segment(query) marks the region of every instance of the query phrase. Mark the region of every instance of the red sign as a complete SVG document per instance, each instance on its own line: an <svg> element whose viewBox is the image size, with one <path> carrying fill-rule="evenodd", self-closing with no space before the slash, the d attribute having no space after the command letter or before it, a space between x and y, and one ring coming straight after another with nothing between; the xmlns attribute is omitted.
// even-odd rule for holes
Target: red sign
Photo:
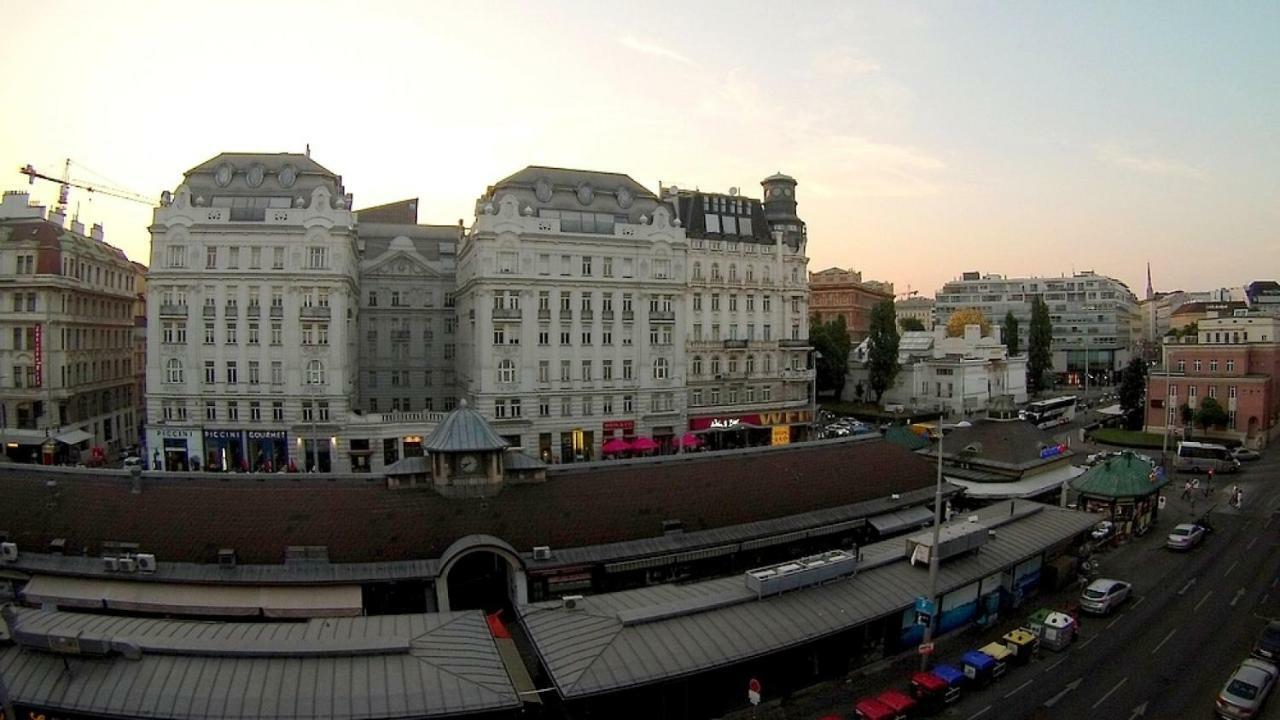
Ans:
<svg viewBox="0 0 1280 720"><path fill-rule="evenodd" d="M620 430L633 433L635 428L635 420L611 420L603 422L603 430L606 432Z"/></svg>
<svg viewBox="0 0 1280 720"><path fill-rule="evenodd" d="M762 687L760 681L756 678L751 678L749 682L749 690L756 693L760 693Z"/></svg>
<svg viewBox="0 0 1280 720"><path fill-rule="evenodd" d="M40 388L43 386L42 328L42 325L38 324L34 327L34 356L35 378L35 387Z"/></svg>
<svg viewBox="0 0 1280 720"><path fill-rule="evenodd" d="M934 653L934 643L930 642L928 643L923 643L918 646L918 650L919 654L924 655L928 655Z"/></svg>
<svg viewBox="0 0 1280 720"><path fill-rule="evenodd" d="M809 409L798 410L775 411L752 414L729 416L707 416L690 418L689 425L691 430L724 429L732 429L738 427L767 427L811 422L812 413Z"/></svg>

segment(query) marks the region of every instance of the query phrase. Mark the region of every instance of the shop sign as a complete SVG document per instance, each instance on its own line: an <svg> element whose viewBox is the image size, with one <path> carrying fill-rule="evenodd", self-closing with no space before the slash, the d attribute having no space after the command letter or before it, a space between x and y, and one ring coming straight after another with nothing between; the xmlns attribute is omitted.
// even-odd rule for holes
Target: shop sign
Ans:
<svg viewBox="0 0 1280 720"><path fill-rule="evenodd" d="M205 429L203 432L205 440L208 441L239 439L242 437L242 431L236 430L217 430Z"/></svg>
<svg viewBox="0 0 1280 720"><path fill-rule="evenodd" d="M37 324L34 328L34 357L35 379L35 386L40 389L43 385L43 325Z"/></svg>
<svg viewBox="0 0 1280 720"><path fill-rule="evenodd" d="M635 428L635 420L608 420L603 422L602 430L606 432L621 430L625 432L634 432Z"/></svg>
<svg viewBox="0 0 1280 720"><path fill-rule="evenodd" d="M797 410L775 411L734 416L707 416L690 418L689 424L691 430L722 429L729 429L742 426L757 427L768 427L812 422L812 410Z"/></svg>
<svg viewBox="0 0 1280 720"><path fill-rule="evenodd" d="M740 419L736 418L730 419L721 419L717 418L711 420L710 427L714 429L726 429L735 427L739 425Z"/></svg>
<svg viewBox="0 0 1280 720"><path fill-rule="evenodd" d="M248 430L247 435L250 440L278 440L283 441L287 440L287 431L283 430Z"/></svg>
<svg viewBox="0 0 1280 720"><path fill-rule="evenodd" d="M1045 459L1057 456L1066 451L1067 447L1064 443L1052 446L1046 447L1041 450L1039 455L1040 459Z"/></svg>
<svg viewBox="0 0 1280 720"><path fill-rule="evenodd" d="M783 425L785 426L773 426L772 433L771 444L775 446L791 444L791 426Z"/></svg>
<svg viewBox="0 0 1280 720"><path fill-rule="evenodd" d="M194 435L194 430L190 429L156 428L150 429L157 437L164 438L192 438Z"/></svg>

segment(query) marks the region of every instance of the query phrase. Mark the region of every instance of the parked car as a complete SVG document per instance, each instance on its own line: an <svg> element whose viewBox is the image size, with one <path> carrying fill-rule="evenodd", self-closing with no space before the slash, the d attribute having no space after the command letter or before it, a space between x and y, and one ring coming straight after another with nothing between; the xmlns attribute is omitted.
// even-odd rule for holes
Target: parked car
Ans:
<svg viewBox="0 0 1280 720"><path fill-rule="evenodd" d="M1111 521L1104 520L1096 524L1091 532L1091 538L1096 541L1101 541L1110 537L1115 532L1115 524Z"/></svg>
<svg viewBox="0 0 1280 720"><path fill-rule="evenodd" d="M1188 523L1176 525L1167 537L1166 547L1173 550L1189 550L1200 544L1205 534L1205 529L1199 525Z"/></svg>
<svg viewBox="0 0 1280 720"><path fill-rule="evenodd" d="M1250 718L1256 716L1261 709L1274 685L1277 676L1280 672L1276 665L1259 659L1250 658L1243 661L1232 675L1218 695L1216 703L1216 712L1220 717L1231 718Z"/></svg>
<svg viewBox="0 0 1280 720"><path fill-rule="evenodd" d="M136 456L125 457L123 461L123 468L128 469L135 467L141 467L142 463L141 459Z"/></svg>
<svg viewBox="0 0 1280 720"><path fill-rule="evenodd" d="M1280 657L1280 621L1271 621L1265 628L1254 644L1252 651L1253 656L1272 661Z"/></svg>
<svg viewBox="0 0 1280 720"><path fill-rule="evenodd" d="M1242 447L1238 447L1231 451L1231 455L1238 461L1244 462L1247 461L1255 461L1260 459L1260 454L1258 451Z"/></svg>
<svg viewBox="0 0 1280 720"><path fill-rule="evenodd" d="M1131 583L1113 579L1103 579L1093 580L1082 593L1080 601L1080 609L1085 612L1102 615L1108 614L1114 610L1129 597L1131 589Z"/></svg>

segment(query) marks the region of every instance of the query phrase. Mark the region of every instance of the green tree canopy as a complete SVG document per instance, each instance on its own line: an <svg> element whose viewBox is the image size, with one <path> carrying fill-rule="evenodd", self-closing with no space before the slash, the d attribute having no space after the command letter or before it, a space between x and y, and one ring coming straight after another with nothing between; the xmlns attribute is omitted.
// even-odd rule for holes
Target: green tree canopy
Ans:
<svg viewBox="0 0 1280 720"><path fill-rule="evenodd" d="M926 329L923 323L919 318L911 317L905 317L898 321L900 329L904 332L911 331L924 331Z"/></svg>
<svg viewBox="0 0 1280 720"><path fill-rule="evenodd" d="M1013 356L1018 354L1020 349L1019 328L1019 322L1010 309L1005 316L1003 330L1003 339L1009 356Z"/></svg>
<svg viewBox="0 0 1280 720"><path fill-rule="evenodd" d="M875 395L875 402L879 402L884 391L891 387L899 369L898 355L899 341L894 304L892 300L886 300L877 304L873 309L870 322L868 357L869 384Z"/></svg>
<svg viewBox="0 0 1280 720"><path fill-rule="evenodd" d="M1146 385L1147 369L1147 364L1141 357L1135 357L1127 364L1122 373L1119 391L1119 398L1121 407L1128 430L1140 430L1143 423L1143 403Z"/></svg>
<svg viewBox="0 0 1280 720"><path fill-rule="evenodd" d="M1230 420L1228 413L1215 398L1210 398L1203 399L1195 413L1195 422L1202 428L1206 430L1212 427L1225 427Z"/></svg>
<svg viewBox="0 0 1280 720"><path fill-rule="evenodd" d="M1047 305L1041 297L1037 296L1033 301L1029 334L1028 361L1028 388L1034 393L1049 386L1049 375L1052 365L1052 326Z"/></svg>
<svg viewBox="0 0 1280 720"><path fill-rule="evenodd" d="M816 360L817 379L816 380L818 393L834 393L836 398L840 398L845 384L851 341L843 316L837 315L834 319L825 323L819 322L816 316L811 319L810 334L810 341L816 351L821 357Z"/></svg>

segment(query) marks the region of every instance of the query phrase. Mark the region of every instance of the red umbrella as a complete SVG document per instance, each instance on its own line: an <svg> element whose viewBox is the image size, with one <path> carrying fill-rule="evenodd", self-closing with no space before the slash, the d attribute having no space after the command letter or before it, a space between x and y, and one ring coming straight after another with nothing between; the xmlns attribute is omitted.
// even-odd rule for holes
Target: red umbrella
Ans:
<svg viewBox="0 0 1280 720"><path fill-rule="evenodd" d="M602 452L606 454L615 454L628 451L632 449L632 444L625 439L620 437L614 437L605 441L602 446Z"/></svg>
<svg viewBox="0 0 1280 720"><path fill-rule="evenodd" d="M703 443L702 439L692 433L685 433L678 441L680 445L686 448L695 448L699 446Z"/></svg>
<svg viewBox="0 0 1280 720"><path fill-rule="evenodd" d="M658 449L659 445L650 438L644 437L640 437L632 442L631 449L638 452L648 452Z"/></svg>

